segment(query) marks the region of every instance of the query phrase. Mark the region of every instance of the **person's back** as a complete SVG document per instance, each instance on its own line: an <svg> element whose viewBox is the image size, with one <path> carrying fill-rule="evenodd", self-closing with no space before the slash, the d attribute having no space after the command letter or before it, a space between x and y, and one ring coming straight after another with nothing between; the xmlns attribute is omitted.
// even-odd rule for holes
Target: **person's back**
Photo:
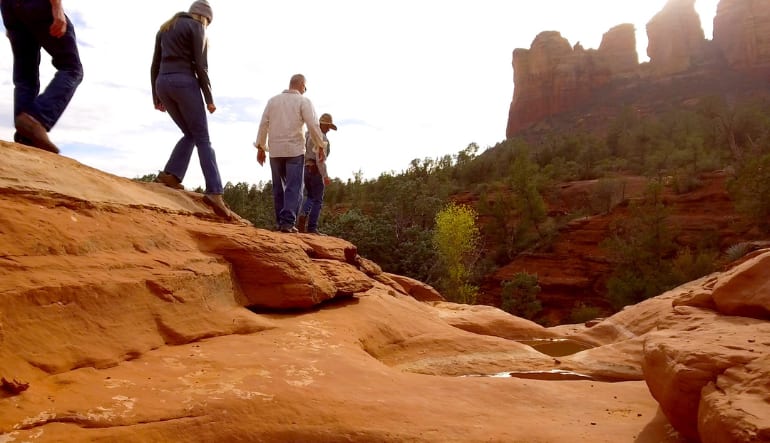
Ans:
<svg viewBox="0 0 770 443"><path fill-rule="evenodd" d="M290 79L289 88L269 100L263 112L254 146L258 149L257 160L260 165L265 162L266 152L270 151L270 164L272 176L274 205L277 227L281 232L297 232L295 225L302 200L302 192L305 144L303 134L303 125L307 126L313 140L320 146L325 146L322 132L315 118L315 111L310 100L302 96L307 90L305 77L301 74L296 74Z"/></svg>
<svg viewBox="0 0 770 443"><path fill-rule="evenodd" d="M194 50L191 42L205 41L203 37L203 26L191 16L187 14L180 14L174 25L164 32L160 30L159 34L162 48L162 54L159 69L160 74L184 72L194 73L195 68L194 63L191 62L196 59Z"/></svg>
<svg viewBox="0 0 770 443"><path fill-rule="evenodd" d="M303 128L306 123L302 113L313 112L309 100L291 90L286 90L268 100L265 110L268 121L267 134L271 156L278 157L293 157L304 153L304 143Z"/></svg>

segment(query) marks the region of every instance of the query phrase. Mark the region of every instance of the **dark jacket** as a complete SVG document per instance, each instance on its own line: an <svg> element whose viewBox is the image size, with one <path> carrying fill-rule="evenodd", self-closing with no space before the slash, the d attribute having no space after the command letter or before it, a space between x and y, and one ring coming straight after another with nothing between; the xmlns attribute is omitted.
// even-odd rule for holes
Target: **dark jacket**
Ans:
<svg viewBox="0 0 770 443"><path fill-rule="evenodd" d="M213 104L210 81L208 76L207 45L204 26L187 13L179 13L175 24L165 32L161 31L157 32L151 71L151 81L154 104L158 105L159 101L156 91L155 83L159 74L180 73L189 73L196 76L204 97L206 104Z"/></svg>

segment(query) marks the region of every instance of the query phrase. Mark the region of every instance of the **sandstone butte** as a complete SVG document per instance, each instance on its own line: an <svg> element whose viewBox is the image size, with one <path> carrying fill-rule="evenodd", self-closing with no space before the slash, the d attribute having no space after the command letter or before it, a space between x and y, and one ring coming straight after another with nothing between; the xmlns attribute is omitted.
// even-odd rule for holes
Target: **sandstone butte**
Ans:
<svg viewBox="0 0 770 443"><path fill-rule="evenodd" d="M641 115L654 114L656 109L674 104L687 104L700 97L716 95L737 98L767 96L767 80L770 75L770 3L766 0L720 0L713 21L713 40L706 39L695 6L696 0L668 0L662 9L646 25L648 62L639 64L634 25L626 23L613 27L604 34L598 49L586 49L577 42L573 47L558 31L544 31L536 36L529 49L518 48L513 51L512 60L514 89L506 130L507 139L520 135L528 128L548 125L547 118L574 111L578 114L566 119L579 121L584 129L604 125L616 116L621 104L632 107Z"/></svg>
<svg viewBox="0 0 770 443"><path fill-rule="evenodd" d="M488 306L469 306L446 303L434 289L411 279L383 272L376 264L357 254L355 245L338 238L276 233L252 227L248 222L224 223L202 202L201 195L133 181L96 170L68 158L0 140L0 298L0 442L556 442L770 442L770 250L759 250L723 272L709 275L592 324L545 328ZM583 345L584 351L558 357L541 353L539 343L557 343L564 338Z"/></svg>

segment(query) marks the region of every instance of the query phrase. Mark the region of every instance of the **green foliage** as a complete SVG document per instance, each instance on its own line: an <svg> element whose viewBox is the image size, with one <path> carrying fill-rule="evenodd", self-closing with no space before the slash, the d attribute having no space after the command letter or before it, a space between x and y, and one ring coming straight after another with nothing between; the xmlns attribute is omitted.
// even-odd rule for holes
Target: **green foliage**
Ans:
<svg viewBox="0 0 770 443"><path fill-rule="evenodd" d="M460 303L474 304L478 288L470 283L472 275L472 269L478 259L479 254L478 249L480 235L476 222L477 214L474 209L467 206L450 203L435 216L435 230L433 236L433 243L447 272L441 283L442 291L448 300Z"/></svg>
<svg viewBox="0 0 770 443"><path fill-rule="evenodd" d="M659 294L672 287L673 280L670 259L675 256L678 247L674 240L677 232L669 219L669 211L662 202L662 184L652 183L647 191L643 201L632 204L630 217L613 228L613 235L602 244L617 264L615 271L607 283L609 300L617 310L628 304L632 304Z"/></svg>
<svg viewBox="0 0 770 443"><path fill-rule="evenodd" d="M542 311L542 305L538 297L541 289L538 283L538 279L537 275L529 274L525 272L521 272L514 275L513 280L501 282L502 289L501 294L501 309L514 315L527 319L532 319Z"/></svg>
<svg viewBox="0 0 770 443"><path fill-rule="evenodd" d="M153 182L157 179L157 174L155 173L149 173L151 174L146 174L140 177L136 177L132 179L132 180L140 182Z"/></svg>
<svg viewBox="0 0 770 443"><path fill-rule="evenodd" d="M734 244L727 248L725 260L726 259L728 263L733 262L740 259L750 252L751 248L750 244L745 242Z"/></svg>
<svg viewBox="0 0 770 443"><path fill-rule="evenodd" d="M735 202L736 209L758 225L761 230L766 233L770 232L770 154L766 154L760 157L748 160L728 186L729 191Z"/></svg>
<svg viewBox="0 0 770 443"><path fill-rule="evenodd" d="M625 199L625 193L626 183L622 180L614 178L602 178L597 181L591 194L590 199L591 210L595 213L608 214L614 207Z"/></svg>
<svg viewBox="0 0 770 443"><path fill-rule="evenodd" d="M259 185L249 185L243 182L235 184L229 182L224 185L223 199L232 210L242 217L250 221L256 227L267 229L272 229L275 225L275 217L272 194L272 187L270 183L264 184L260 182Z"/></svg>
<svg viewBox="0 0 770 443"><path fill-rule="evenodd" d="M694 252L688 247L682 248L672 262L672 266L673 284L677 285L700 278L715 271L717 262L718 252L714 251L700 251Z"/></svg>
<svg viewBox="0 0 770 443"><path fill-rule="evenodd" d="M601 309L597 307L587 305L583 302L577 302L573 308L570 314L570 323L575 324L584 323L588 321L593 320L601 316Z"/></svg>

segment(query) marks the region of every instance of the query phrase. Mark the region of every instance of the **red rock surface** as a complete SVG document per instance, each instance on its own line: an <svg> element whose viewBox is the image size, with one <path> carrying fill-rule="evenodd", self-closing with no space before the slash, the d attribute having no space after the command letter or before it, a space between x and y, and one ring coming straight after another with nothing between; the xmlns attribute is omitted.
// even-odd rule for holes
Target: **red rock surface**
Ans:
<svg viewBox="0 0 770 443"><path fill-rule="evenodd" d="M730 272L699 281L628 309L589 328L579 325L548 329L490 307L459 306L439 301L421 302L406 293L412 282L382 272L375 264L356 254L355 246L337 238L267 232L243 222L225 223L202 203L201 195L111 176L67 158L0 141L4 155L0 175L0 442L182 441L193 442L270 441L342 441L485 442L490 441L684 443L672 424L689 434L694 420L701 439L717 436L767 436L767 401L765 320L722 315L719 311L683 305L688 299L705 303L717 286L739 298L762 285L744 285L741 275L766 275L767 250ZM535 340L566 340L593 345L589 350L561 357L550 356L529 345ZM709 362L724 371L690 380L668 362ZM686 409L676 409L646 376L662 377L672 389L687 393ZM574 373L588 379L567 381L557 379ZM518 377L471 377L512 372Z"/></svg>

